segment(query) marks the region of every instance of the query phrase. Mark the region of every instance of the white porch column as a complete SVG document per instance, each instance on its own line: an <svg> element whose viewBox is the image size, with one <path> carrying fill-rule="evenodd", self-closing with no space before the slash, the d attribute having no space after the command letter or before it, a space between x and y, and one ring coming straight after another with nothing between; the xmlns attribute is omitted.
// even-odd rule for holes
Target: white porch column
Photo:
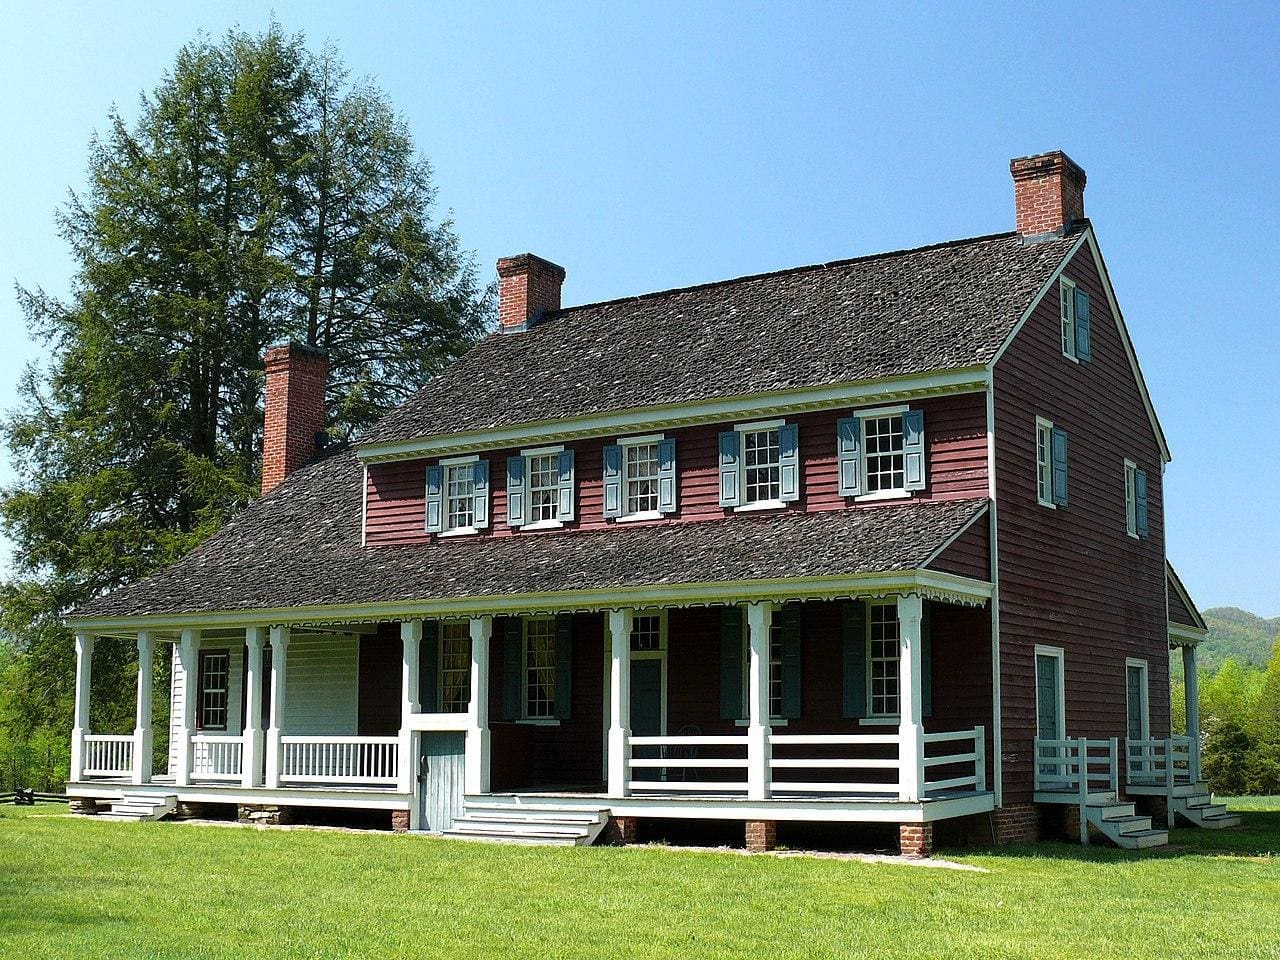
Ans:
<svg viewBox="0 0 1280 960"><path fill-rule="evenodd" d="M1196 645L1186 645L1181 648L1184 671L1186 724L1187 734L1190 742L1189 747L1190 762L1193 768L1190 772L1192 782L1200 782L1199 757L1200 728L1198 694L1197 649Z"/></svg>
<svg viewBox="0 0 1280 960"><path fill-rule="evenodd" d="M747 614L749 641L748 708L748 800L768 799L771 795L771 764L769 738L769 643L773 612L772 603L755 602L748 605Z"/></svg>
<svg viewBox="0 0 1280 960"><path fill-rule="evenodd" d="M182 670L181 703L182 712L180 722L174 731L176 736L176 758L175 783L180 786L190 784L192 765L192 739L195 728L198 688L198 653L201 631L193 629L183 629L180 642L176 650Z"/></svg>
<svg viewBox="0 0 1280 960"><path fill-rule="evenodd" d="M609 697L610 719L608 742L607 788L610 797L624 797L629 795L630 753L628 742L630 735L630 638L634 613L631 609L611 610L608 615L608 627L611 651Z"/></svg>
<svg viewBox="0 0 1280 960"><path fill-rule="evenodd" d="M146 784L151 782L153 770L153 676L154 638L150 632L142 631L137 635L138 664L136 720L134 735L134 750L132 782L136 784Z"/></svg>
<svg viewBox="0 0 1280 960"><path fill-rule="evenodd" d="M470 619L470 694L468 704L468 729L466 734L464 783L466 793L474 795L489 793L490 787L489 675L489 659L492 625L492 617L480 617Z"/></svg>
<svg viewBox="0 0 1280 960"><path fill-rule="evenodd" d="M410 793L414 790L416 766L413 755L413 733L409 728L410 716L420 711L419 686L419 660L423 629L423 620L408 620L401 623L401 634L403 645L402 684L402 720L399 736L398 789L403 793Z"/></svg>
<svg viewBox="0 0 1280 960"><path fill-rule="evenodd" d="M249 788L262 785L263 732L261 728L263 651L267 630L259 625L246 628L246 643L247 653L243 674L243 695L245 707L245 724L242 734L241 777L242 786Z"/></svg>
<svg viewBox="0 0 1280 960"><path fill-rule="evenodd" d="M75 637L76 659L76 674L74 719L72 737L70 778L73 782L82 780L86 761L84 738L90 731L89 711L94 637L88 634L77 633Z"/></svg>
<svg viewBox="0 0 1280 960"><path fill-rule="evenodd" d="M899 736L899 798L904 801L920 801L925 780L924 771L922 708L922 670L921 627L923 606L921 597L916 593L898 597L897 606L900 637L899 693L900 711Z"/></svg>
<svg viewBox="0 0 1280 960"><path fill-rule="evenodd" d="M286 708L287 651L291 635L289 626L276 626L270 627L271 663L270 696L270 714L266 740L266 787L279 788L281 776L282 756L280 740Z"/></svg>

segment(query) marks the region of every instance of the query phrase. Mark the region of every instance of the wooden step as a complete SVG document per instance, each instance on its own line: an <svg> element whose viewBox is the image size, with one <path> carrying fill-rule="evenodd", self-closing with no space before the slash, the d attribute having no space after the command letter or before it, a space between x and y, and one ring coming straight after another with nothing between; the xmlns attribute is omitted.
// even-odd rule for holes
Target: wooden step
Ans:
<svg viewBox="0 0 1280 960"><path fill-rule="evenodd" d="M1164 830L1154 829L1145 830L1122 834L1117 840L1117 845L1127 849L1141 849L1168 844L1168 832Z"/></svg>

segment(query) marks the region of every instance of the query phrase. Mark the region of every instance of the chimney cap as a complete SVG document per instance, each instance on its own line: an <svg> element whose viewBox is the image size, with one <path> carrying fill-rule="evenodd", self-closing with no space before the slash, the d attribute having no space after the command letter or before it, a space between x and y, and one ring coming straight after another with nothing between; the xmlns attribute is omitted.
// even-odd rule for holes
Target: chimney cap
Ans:
<svg viewBox="0 0 1280 960"><path fill-rule="evenodd" d="M1077 181L1081 187L1085 186L1087 178L1084 169L1061 150L1056 150L1010 159L1010 172L1015 182L1024 180L1037 179L1058 173Z"/></svg>
<svg viewBox="0 0 1280 960"><path fill-rule="evenodd" d="M500 277L509 277L536 271L549 272L562 282L567 274L564 267L531 253L523 253L516 255L500 258L497 262L497 271Z"/></svg>

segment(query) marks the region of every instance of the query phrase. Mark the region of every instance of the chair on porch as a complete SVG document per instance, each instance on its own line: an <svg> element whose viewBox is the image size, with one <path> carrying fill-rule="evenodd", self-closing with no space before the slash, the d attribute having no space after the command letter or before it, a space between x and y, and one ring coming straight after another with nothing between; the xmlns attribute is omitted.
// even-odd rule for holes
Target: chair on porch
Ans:
<svg viewBox="0 0 1280 960"><path fill-rule="evenodd" d="M696 744L682 743L663 748L663 758L674 760L693 760L698 758L698 749ZM691 767L681 766L667 769L667 778L671 780L694 781L698 779L696 770ZM702 736L702 730L698 724L687 724L677 729L676 738L697 737Z"/></svg>

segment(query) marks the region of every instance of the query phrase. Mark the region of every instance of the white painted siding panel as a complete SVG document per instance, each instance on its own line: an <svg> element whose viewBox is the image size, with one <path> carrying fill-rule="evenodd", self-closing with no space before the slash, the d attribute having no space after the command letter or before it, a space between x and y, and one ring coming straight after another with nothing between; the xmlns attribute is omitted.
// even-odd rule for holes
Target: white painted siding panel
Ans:
<svg viewBox="0 0 1280 960"><path fill-rule="evenodd" d="M358 640L349 636L316 636L294 634L286 651L288 658L284 733L295 735L355 735L357 730L358 656Z"/></svg>
<svg viewBox="0 0 1280 960"><path fill-rule="evenodd" d="M182 667L177 653L178 649L177 644L168 644L171 660L170 720L169 725L170 735L169 742L168 773L173 776L177 763L176 749L177 739L177 733L181 725L183 708L182 703Z"/></svg>

